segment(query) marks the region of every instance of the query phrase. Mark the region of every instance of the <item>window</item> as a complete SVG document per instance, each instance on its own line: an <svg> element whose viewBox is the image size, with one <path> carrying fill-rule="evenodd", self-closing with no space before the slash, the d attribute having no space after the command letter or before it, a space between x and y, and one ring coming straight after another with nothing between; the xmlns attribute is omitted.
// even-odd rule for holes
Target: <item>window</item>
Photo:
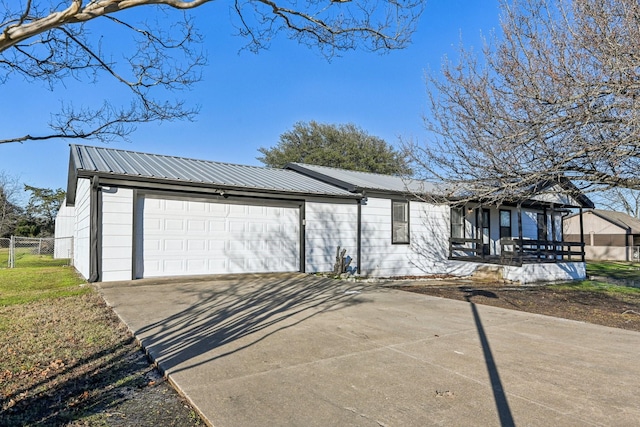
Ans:
<svg viewBox="0 0 640 427"><path fill-rule="evenodd" d="M409 244L409 201L392 201L392 244Z"/></svg>
<svg viewBox="0 0 640 427"><path fill-rule="evenodd" d="M451 237L463 239L465 236L464 211L464 207L451 207Z"/></svg>
<svg viewBox="0 0 640 427"><path fill-rule="evenodd" d="M490 255L490 238L491 234L490 219L490 209L477 209L476 212L476 224L478 236L482 240L481 253L483 255Z"/></svg>
<svg viewBox="0 0 640 427"><path fill-rule="evenodd" d="M547 218L546 214L542 213L537 213L537 239L540 240L546 241L548 239L547 226Z"/></svg>
<svg viewBox="0 0 640 427"><path fill-rule="evenodd" d="M513 237L512 234L512 225L511 210L500 210L499 214L500 216L500 238L509 238Z"/></svg>

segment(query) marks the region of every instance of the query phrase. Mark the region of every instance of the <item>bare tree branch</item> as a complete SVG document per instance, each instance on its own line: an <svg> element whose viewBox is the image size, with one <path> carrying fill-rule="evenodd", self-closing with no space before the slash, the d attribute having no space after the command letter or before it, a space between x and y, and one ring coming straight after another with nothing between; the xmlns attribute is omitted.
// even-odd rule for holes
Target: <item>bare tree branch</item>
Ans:
<svg viewBox="0 0 640 427"><path fill-rule="evenodd" d="M640 43L640 4L635 0L518 0L502 3L501 32L488 38L480 54L461 47L457 62L444 61L440 75L431 72L427 77L430 110L424 122L432 139L425 145L408 143L407 148L426 177L443 179L471 194L497 199L523 194L538 182L571 179L586 191L620 187L640 189L640 55L636 48Z"/></svg>
<svg viewBox="0 0 640 427"><path fill-rule="evenodd" d="M26 135L0 139L0 144L5 143L62 138L88 138L106 141L129 135L136 123L194 118L199 107L186 108L182 101L158 101L158 97L168 97L170 93L189 88L201 79L200 69L206 64L206 58L200 47L202 38L189 15L172 10L187 10L200 8L211 0L29 0L9 5L0 14L0 85L15 77L21 77L33 82L45 82L51 90L68 79L96 82L105 77L130 90L133 100L130 107L124 108L103 105L91 112L85 105L74 110L69 102L55 117L54 131L46 135ZM268 48L271 40L281 33L298 42L314 47L328 57L356 47L377 51L403 48L408 44L423 8L424 0L356 0L350 1L310 0L301 5L295 0L235 0L234 9L239 21L239 35L247 37L249 49L256 52ZM111 23L113 32L128 32L135 42L128 46L110 46L111 32L94 31L93 23ZM120 12L142 7L163 16L163 21L148 23L132 22ZM176 20L167 25L169 18Z"/></svg>
<svg viewBox="0 0 640 427"><path fill-rule="evenodd" d="M623 212L636 218L640 218L640 191L636 190L623 189L619 188L613 188L598 194L598 204L602 205L605 208L610 210Z"/></svg>

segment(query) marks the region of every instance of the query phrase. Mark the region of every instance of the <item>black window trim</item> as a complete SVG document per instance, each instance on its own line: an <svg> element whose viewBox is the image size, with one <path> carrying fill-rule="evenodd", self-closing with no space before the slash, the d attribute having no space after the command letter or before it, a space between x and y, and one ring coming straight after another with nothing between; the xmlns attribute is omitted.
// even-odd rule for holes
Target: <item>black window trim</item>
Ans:
<svg viewBox="0 0 640 427"><path fill-rule="evenodd" d="M410 200L391 199L391 241L392 245L406 245L410 244ZM406 241L396 241L394 237L394 227L395 223L394 214L394 204L399 203L405 205L406 219L406 232L407 236Z"/></svg>
<svg viewBox="0 0 640 427"><path fill-rule="evenodd" d="M500 209L499 212L499 237L502 238L513 238L513 215L511 210L509 209ZM508 228L502 225L502 212L508 213L509 215L509 227L508 225L509 232L509 236L503 236L503 232L502 232L504 228Z"/></svg>
<svg viewBox="0 0 640 427"><path fill-rule="evenodd" d="M466 238L465 213L465 206L450 206L450 234L452 238L462 238L462 239ZM454 224L453 219L453 211L459 211L460 215L461 223ZM454 225L458 225L461 226L462 236L454 236ZM456 245L460 245L462 243L455 243Z"/></svg>
<svg viewBox="0 0 640 427"><path fill-rule="evenodd" d="M537 212L536 214L537 240L542 241L547 241L549 238L548 220L546 212ZM542 223L539 221L542 216Z"/></svg>

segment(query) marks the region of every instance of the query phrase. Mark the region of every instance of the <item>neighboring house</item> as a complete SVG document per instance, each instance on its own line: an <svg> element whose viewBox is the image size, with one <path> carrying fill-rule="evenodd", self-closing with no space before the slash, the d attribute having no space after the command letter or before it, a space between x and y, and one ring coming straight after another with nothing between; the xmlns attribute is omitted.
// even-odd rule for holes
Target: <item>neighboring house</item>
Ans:
<svg viewBox="0 0 640 427"><path fill-rule="evenodd" d="M457 207L441 197L430 197L438 191L433 184L398 177L293 163L282 169L238 165L72 144L66 202L60 214L75 219L57 230L59 237L74 236L74 266L90 281L127 280L148 277L235 273L278 272L327 272L333 269L338 246L346 250L354 271L362 275L382 277L443 275L468 276L484 265L499 266L505 279L522 282L584 278L585 272L580 244L562 242L561 216L569 208L593 207L585 197L574 200L562 195L554 185L539 186L537 194L518 204L497 207L468 203Z"/></svg>
<svg viewBox="0 0 640 427"><path fill-rule="evenodd" d="M592 260L609 260L638 261L638 248L640 244L640 220L624 213L597 209L593 209L583 212L582 227L584 237L586 258ZM576 215L570 215L564 219L564 231L567 240L580 241L581 231L580 217Z"/></svg>

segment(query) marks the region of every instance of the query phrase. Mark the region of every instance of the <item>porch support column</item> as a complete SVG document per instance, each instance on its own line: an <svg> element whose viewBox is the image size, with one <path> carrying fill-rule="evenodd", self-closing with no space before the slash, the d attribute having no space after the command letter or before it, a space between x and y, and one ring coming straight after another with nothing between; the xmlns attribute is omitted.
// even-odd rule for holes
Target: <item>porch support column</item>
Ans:
<svg viewBox="0 0 640 427"><path fill-rule="evenodd" d="M548 257L548 250L549 248L548 243L549 239L548 220L548 216L547 207L545 206L543 207L544 223L544 233L545 233L543 241L544 243L544 250L543 252L545 261ZM538 247L539 252L540 251L540 247Z"/></svg>
<svg viewBox="0 0 640 427"><path fill-rule="evenodd" d="M522 262L524 257L523 240L523 235L522 214L521 203L520 201L517 205L518 227L519 253L520 251L520 262Z"/></svg>
<svg viewBox="0 0 640 427"><path fill-rule="evenodd" d="M583 209L581 206L579 209L579 214L580 234L581 250L582 254L581 255L581 259L584 264L585 260L585 247L584 234L583 213Z"/></svg>
<svg viewBox="0 0 640 427"><path fill-rule="evenodd" d="M449 253L448 258L451 259L453 255L453 244L452 240L454 237L453 228L454 230L453 221L453 209L454 211L453 205L449 205L449 240L448 251ZM464 222L464 216L463 218L463 224ZM463 213L464 215L464 210Z"/></svg>
<svg viewBox="0 0 640 427"><path fill-rule="evenodd" d="M484 242L483 211L483 206L481 205L480 204L476 216L478 219L478 225L477 223L478 232L480 243L480 251L481 257L484 261L485 256L484 249Z"/></svg>
<svg viewBox="0 0 640 427"><path fill-rule="evenodd" d="M556 233L555 212L554 205L552 202L551 207L551 233L552 249L553 259L557 259L556 253L557 249L557 247L555 243L557 239L556 238Z"/></svg>

